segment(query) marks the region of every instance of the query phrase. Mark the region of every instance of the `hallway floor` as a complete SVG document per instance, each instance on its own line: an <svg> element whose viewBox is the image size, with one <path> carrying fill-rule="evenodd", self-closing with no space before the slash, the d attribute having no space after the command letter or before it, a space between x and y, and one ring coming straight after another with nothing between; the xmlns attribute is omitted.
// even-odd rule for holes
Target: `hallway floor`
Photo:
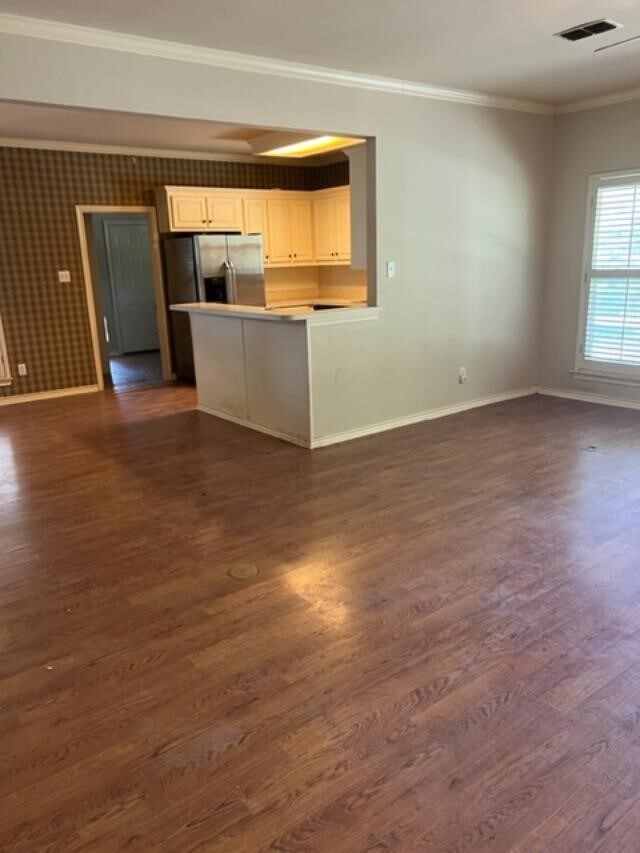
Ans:
<svg viewBox="0 0 640 853"><path fill-rule="evenodd" d="M161 362L159 351L146 352L129 354L109 359L111 376L113 387L116 391L148 385L159 384L163 382Z"/></svg>
<svg viewBox="0 0 640 853"><path fill-rule="evenodd" d="M640 412L538 397L521 399L310 452L196 412L193 388L158 385L141 394L99 394L7 407L0 418L0 849L14 853L100 851L355 853L362 851L637 852L640 824ZM253 566L258 575L235 580L228 571Z"/></svg>

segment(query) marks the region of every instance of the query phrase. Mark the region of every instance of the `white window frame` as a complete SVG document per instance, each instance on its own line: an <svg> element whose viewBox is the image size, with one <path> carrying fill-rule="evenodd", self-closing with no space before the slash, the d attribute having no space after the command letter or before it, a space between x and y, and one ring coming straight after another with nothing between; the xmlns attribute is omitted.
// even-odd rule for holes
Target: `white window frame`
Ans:
<svg viewBox="0 0 640 853"><path fill-rule="evenodd" d="M630 365L622 365L590 359L584 357L588 303L595 225L597 191L600 186L628 185L630 179L640 182L640 169L611 173L600 173L589 176L588 187L582 270L574 368L574 375L589 379L607 381L619 384L640 385L640 366ZM634 270L634 274L640 278L640 270Z"/></svg>
<svg viewBox="0 0 640 853"><path fill-rule="evenodd" d="M5 387L12 384L12 379L6 345L6 340L4 332L4 328L2 323L2 319L0 316L0 387Z"/></svg>

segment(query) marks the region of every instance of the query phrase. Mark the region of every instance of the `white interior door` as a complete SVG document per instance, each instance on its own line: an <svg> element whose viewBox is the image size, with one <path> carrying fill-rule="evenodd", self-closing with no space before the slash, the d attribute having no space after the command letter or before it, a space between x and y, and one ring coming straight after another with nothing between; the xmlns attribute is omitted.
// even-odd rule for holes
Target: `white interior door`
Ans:
<svg viewBox="0 0 640 853"><path fill-rule="evenodd" d="M139 221L129 220L105 221L103 225L109 277L120 348L124 354L159 349L159 343L149 235L146 221Z"/></svg>

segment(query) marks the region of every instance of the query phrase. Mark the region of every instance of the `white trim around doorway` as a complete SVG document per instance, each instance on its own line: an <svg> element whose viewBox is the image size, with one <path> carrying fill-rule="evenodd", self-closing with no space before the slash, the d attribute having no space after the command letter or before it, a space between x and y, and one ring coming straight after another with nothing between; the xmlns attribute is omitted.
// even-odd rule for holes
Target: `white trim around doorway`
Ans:
<svg viewBox="0 0 640 853"><path fill-rule="evenodd" d="M94 285L91 267L86 226L86 216L92 214L146 214L151 244L151 256L156 308L156 315L159 338L162 373L164 381L169 381L175 378L172 373L170 354L166 302L163 283L159 233L155 208L150 206L76 205L76 215L79 237L88 314L92 343L98 390L104 390L103 368L98 331L98 319L94 291Z"/></svg>

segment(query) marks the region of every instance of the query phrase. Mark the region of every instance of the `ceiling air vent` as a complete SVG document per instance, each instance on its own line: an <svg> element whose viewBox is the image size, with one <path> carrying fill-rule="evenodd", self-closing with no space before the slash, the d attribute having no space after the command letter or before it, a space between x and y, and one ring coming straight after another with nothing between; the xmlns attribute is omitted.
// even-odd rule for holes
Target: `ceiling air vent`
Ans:
<svg viewBox="0 0 640 853"><path fill-rule="evenodd" d="M601 19L579 25L554 34L554 35L571 42L577 41L614 30L619 28L624 25L608 19Z"/></svg>

